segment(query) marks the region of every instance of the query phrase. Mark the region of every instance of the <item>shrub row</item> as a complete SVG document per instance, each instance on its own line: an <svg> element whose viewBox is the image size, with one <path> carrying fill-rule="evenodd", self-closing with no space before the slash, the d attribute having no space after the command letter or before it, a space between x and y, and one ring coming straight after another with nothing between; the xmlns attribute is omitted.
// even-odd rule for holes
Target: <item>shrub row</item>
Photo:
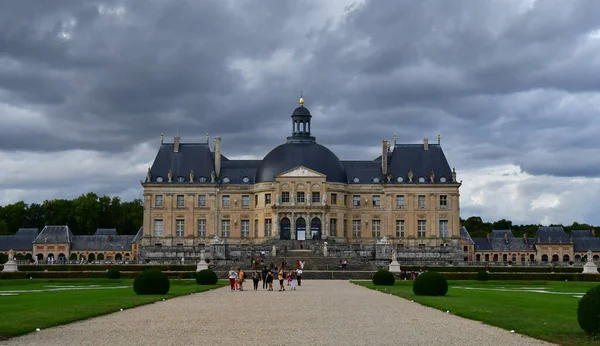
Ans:
<svg viewBox="0 0 600 346"><path fill-rule="evenodd" d="M107 271L101 272L98 271L94 272L31 272L18 271L20 272L8 273L0 272L0 279L29 279L30 277L36 279L74 279L81 278L79 279L96 278L107 278ZM186 272L181 271L177 272L165 272L165 275L172 279L194 279L196 273L192 272ZM141 272L120 272L120 278L136 278Z"/></svg>
<svg viewBox="0 0 600 346"><path fill-rule="evenodd" d="M561 267L551 268L550 266L544 267L513 266L492 266L488 267L476 266L448 266L442 267L436 266L436 267L404 265L400 268L404 271L418 271L426 268L430 271L445 272L459 272L464 273L471 272L488 271L492 273L496 272L503 273L549 273L553 272L558 273L582 273L582 267Z"/></svg>
<svg viewBox="0 0 600 346"><path fill-rule="evenodd" d="M121 271L137 271L137 272L149 269L154 269L162 271L196 271L196 265L116 265L106 264L104 265L19 265L19 270L31 272L36 271L80 271L105 271L108 269L115 269Z"/></svg>

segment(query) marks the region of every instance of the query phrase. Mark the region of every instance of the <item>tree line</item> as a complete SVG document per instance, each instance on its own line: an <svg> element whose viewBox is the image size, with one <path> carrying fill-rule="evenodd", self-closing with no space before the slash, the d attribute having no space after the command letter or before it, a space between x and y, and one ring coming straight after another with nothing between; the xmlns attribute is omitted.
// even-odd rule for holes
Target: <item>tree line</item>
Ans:
<svg viewBox="0 0 600 346"><path fill-rule="evenodd" d="M493 222L484 222L480 216L473 216L466 219L467 220L461 218L461 225L465 226L472 238L481 238L485 237L493 230L511 230L516 237L522 237L525 233L530 238L534 236L538 228L545 225L538 224L518 225L513 225L512 221L503 219ZM568 235L573 230L590 230L596 228L600 230L600 227L584 223L575 222L570 225L554 224L548 225L551 226L562 227Z"/></svg>
<svg viewBox="0 0 600 346"><path fill-rule="evenodd" d="M46 200L41 204L33 203L29 205L22 201L0 207L0 234L10 235L16 233L19 228L37 228L41 230L45 225L68 225L73 234L80 235L90 235L95 233L98 228L116 228L120 235L135 235L143 223L143 205L141 199L123 202L119 197L101 196L95 193L91 192L70 200L62 199Z"/></svg>

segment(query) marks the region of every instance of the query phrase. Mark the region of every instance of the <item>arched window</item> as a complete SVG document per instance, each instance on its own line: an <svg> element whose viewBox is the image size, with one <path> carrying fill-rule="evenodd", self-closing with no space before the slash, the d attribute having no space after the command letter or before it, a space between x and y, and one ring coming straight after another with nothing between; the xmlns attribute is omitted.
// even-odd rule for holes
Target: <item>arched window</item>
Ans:
<svg viewBox="0 0 600 346"><path fill-rule="evenodd" d="M542 262L548 262L548 255L543 254L541 258Z"/></svg>
<svg viewBox="0 0 600 346"><path fill-rule="evenodd" d="M95 261L96 258L94 254L92 253L91 252L88 256L88 261L91 262Z"/></svg>
<svg viewBox="0 0 600 346"><path fill-rule="evenodd" d="M494 254L493 257L493 261L496 262L498 261L498 254Z"/></svg>
<svg viewBox="0 0 600 346"><path fill-rule="evenodd" d="M508 260L508 258L507 260L508 256L507 254L503 254L502 257L503 262L507 262Z"/></svg>
<svg viewBox="0 0 600 346"><path fill-rule="evenodd" d="M525 262L526 261L526 257L525 254L521 254L520 258L521 262Z"/></svg>
<svg viewBox="0 0 600 346"><path fill-rule="evenodd" d="M100 253L101 254L98 254L97 258L99 261L103 261L104 259L104 254Z"/></svg>
<svg viewBox="0 0 600 346"><path fill-rule="evenodd" d="M579 262L581 261L581 257L580 255L576 255L574 258L575 262Z"/></svg>
<svg viewBox="0 0 600 346"><path fill-rule="evenodd" d="M518 255L514 254L512 255L512 259L511 259L513 263L517 261L517 256Z"/></svg>
<svg viewBox="0 0 600 346"><path fill-rule="evenodd" d="M563 256L563 262L569 262L570 260L570 256L566 254Z"/></svg>
<svg viewBox="0 0 600 346"><path fill-rule="evenodd" d="M485 262L489 262L489 254L485 254L484 259L485 257Z"/></svg>
<svg viewBox="0 0 600 346"><path fill-rule="evenodd" d="M476 254L475 258L476 260L476 262L480 262L481 260L481 256L480 254Z"/></svg>
<svg viewBox="0 0 600 346"><path fill-rule="evenodd" d="M559 257L558 254L554 254L552 257L552 262L557 262L559 261Z"/></svg>
<svg viewBox="0 0 600 346"><path fill-rule="evenodd" d="M118 252L115 256L115 260L117 261L121 261L122 259L122 255L119 253Z"/></svg>

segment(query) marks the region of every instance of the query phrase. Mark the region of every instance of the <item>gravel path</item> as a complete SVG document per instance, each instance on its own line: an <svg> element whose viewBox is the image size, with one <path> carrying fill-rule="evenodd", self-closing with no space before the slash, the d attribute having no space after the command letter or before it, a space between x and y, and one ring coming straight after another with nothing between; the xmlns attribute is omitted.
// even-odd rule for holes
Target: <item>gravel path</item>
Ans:
<svg viewBox="0 0 600 346"><path fill-rule="evenodd" d="M234 345L391 345L492 345L552 345L547 343L455 316L393 296L374 291L343 281L320 281L307 281L295 291L276 292L255 291L232 292L227 288L172 299L84 321L49 329L1 342L0 345ZM252 287L250 281L246 286Z"/></svg>

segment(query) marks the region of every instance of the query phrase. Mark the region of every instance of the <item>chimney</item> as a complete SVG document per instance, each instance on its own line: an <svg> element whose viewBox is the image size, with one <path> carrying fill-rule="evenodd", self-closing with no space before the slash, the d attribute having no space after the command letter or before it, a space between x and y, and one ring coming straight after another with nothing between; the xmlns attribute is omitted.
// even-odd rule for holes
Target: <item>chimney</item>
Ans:
<svg viewBox="0 0 600 346"><path fill-rule="evenodd" d="M387 171L388 157L388 148L389 150L388 144L389 142L385 140L383 140L382 143L382 172L384 176L387 175Z"/></svg>
<svg viewBox="0 0 600 346"><path fill-rule="evenodd" d="M109 243L111 240L111 236L109 233L107 236Z"/></svg>
<svg viewBox="0 0 600 346"><path fill-rule="evenodd" d="M180 137L179 136L175 136L174 139L174 152L177 153L179 152L180 141Z"/></svg>
<svg viewBox="0 0 600 346"><path fill-rule="evenodd" d="M438 145L441 145L441 136L439 133L437 138L438 142Z"/></svg>
<svg viewBox="0 0 600 346"><path fill-rule="evenodd" d="M160 140L161 146L163 144L164 140L164 133L161 133Z"/></svg>
<svg viewBox="0 0 600 346"><path fill-rule="evenodd" d="M424 150L428 150L428 139L426 138L423 139Z"/></svg>
<svg viewBox="0 0 600 346"><path fill-rule="evenodd" d="M488 242L491 242L491 233L488 232L487 234L487 238Z"/></svg>
<svg viewBox="0 0 600 346"><path fill-rule="evenodd" d="M217 177L221 176L220 175L221 165L221 137L217 136L214 140L214 144L215 164L215 172Z"/></svg>
<svg viewBox="0 0 600 346"><path fill-rule="evenodd" d="M524 242L527 243L528 243L528 238L526 232L523 236Z"/></svg>
<svg viewBox="0 0 600 346"><path fill-rule="evenodd" d="M504 237L507 243L509 242L509 237L507 232L506 234L505 232Z"/></svg>
<svg viewBox="0 0 600 346"><path fill-rule="evenodd" d="M597 236L595 234L595 230L593 227L591 231L593 237Z"/></svg>
<svg viewBox="0 0 600 346"><path fill-rule="evenodd" d="M210 138L209 133L206 133L206 144L208 145L209 144L209 140Z"/></svg>

